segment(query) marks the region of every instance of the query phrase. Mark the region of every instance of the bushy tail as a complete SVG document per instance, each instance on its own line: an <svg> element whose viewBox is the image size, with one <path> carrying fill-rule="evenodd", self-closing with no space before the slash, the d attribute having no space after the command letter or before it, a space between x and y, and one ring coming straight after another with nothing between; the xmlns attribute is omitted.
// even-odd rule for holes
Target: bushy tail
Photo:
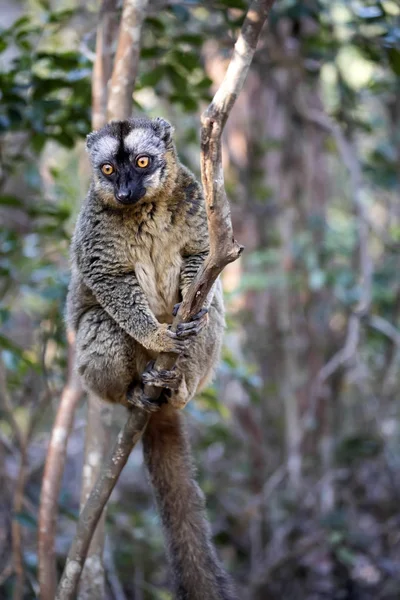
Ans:
<svg viewBox="0 0 400 600"><path fill-rule="evenodd" d="M216 555L212 542L210 528L206 517L204 496L195 479L195 470L192 462L190 446L182 413L164 404L159 412L152 415L143 439L145 461L148 469L153 487L166 541L171 570L173 574L177 600L237 600L232 584Z"/></svg>

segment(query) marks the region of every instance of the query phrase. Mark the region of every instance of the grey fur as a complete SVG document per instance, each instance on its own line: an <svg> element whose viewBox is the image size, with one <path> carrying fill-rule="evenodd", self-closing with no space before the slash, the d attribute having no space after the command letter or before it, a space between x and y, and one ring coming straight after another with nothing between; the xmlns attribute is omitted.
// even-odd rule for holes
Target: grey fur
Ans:
<svg viewBox="0 0 400 600"><path fill-rule="evenodd" d="M186 324L178 335L169 330L174 305L181 301L208 252L209 244L205 206L200 187L193 175L178 160L172 138L172 127L162 119L133 119L129 121L113 122L87 137L87 147L93 170L91 187L78 219L71 247L72 274L67 301L67 322L76 333L77 367L87 388L106 400L130 406L135 404L155 411L144 437L144 451L162 518L178 600L230 600L234 598L228 579L215 556L205 515L203 498L193 478L189 446L181 421L175 408L183 408L192 397L208 383L219 358L224 328L224 311L221 286L217 283L208 300L209 311L207 328L204 317L199 323ZM140 193L134 203L124 206L116 200L115 181L102 176L101 166L106 162L130 173L132 161L141 153L151 156L151 170L136 175L140 180ZM142 376L146 382L170 388L167 405L146 404L140 389L142 372L159 351L179 353L176 371L159 374L150 370ZM179 496L179 508L176 512L173 506Z"/></svg>

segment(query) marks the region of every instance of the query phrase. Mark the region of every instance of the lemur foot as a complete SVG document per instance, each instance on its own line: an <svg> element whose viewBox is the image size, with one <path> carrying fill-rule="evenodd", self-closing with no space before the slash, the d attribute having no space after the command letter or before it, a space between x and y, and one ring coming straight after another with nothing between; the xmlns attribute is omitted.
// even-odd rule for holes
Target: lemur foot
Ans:
<svg viewBox="0 0 400 600"><path fill-rule="evenodd" d="M183 322L179 324L176 330L176 334L179 338L184 339L193 336L198 335L202 330L208 323L208 309L203 307L198 313L193 316L189 322ZM181 303L179 303L174 306L173 311L173 316L177 315Z"/></svg>
<svg viewBox="0 0 400 600"><path fill-rule="evenodd" d="M155 361L151 361L147 366L145 370L142 375L142 383L145 385L151 385L157 387L166 388L170 390L174 390L178 389L181 382L182 376L177 369L165 370L166 369L159 370L154 367Z"/></svg>
<svg viewBox="0 0 400 600"><path fill-rule="evenodd" d="M158 399L154 400L146 396L143 388L143 384L138 383L134 383L128 388L127 395L127 403L130 408L136 407L149 412L156 412L160 409L161 405L168 401L166 398L162 396Z"/></svg>

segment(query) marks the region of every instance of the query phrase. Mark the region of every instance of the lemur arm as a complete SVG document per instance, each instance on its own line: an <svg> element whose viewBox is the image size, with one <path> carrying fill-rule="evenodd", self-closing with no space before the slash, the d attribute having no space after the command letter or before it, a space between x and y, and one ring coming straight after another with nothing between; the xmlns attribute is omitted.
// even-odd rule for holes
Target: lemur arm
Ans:
<svg viewBox="0 0 400 600"><path fill-rule="evenodd" d="M85 284L91 289L99 303L110 316L133 338L146 348L153 351L180 352L183 348L183 343L173 332L168 330L168 324L160 324L151 310L133 270L127 271L125 267L114 260L118 253L109 249L96 251L95 242L91 248L87 243L84 247L75 247L75 255L78 268ZM112 256L112 260L106 259Z"/></svg>

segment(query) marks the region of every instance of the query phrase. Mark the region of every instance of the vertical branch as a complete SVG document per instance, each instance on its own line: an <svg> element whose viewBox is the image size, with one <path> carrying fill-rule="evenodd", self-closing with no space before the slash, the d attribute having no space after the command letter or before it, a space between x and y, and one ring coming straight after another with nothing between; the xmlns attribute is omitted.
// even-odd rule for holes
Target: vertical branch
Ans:
<svg viewBox="0 0 400 600"><path fill-rule="evenodd" d="M232 107L242 87L254 54L260 33L274 0L258 1L252 3L249 9L224 80L213 101L203 116L201 159L203 182L205 192L210 242L210 254L199 274L191 285L172 326L195 315L202 306L217 278L225 266L239 257L243 248L234 240L228 199L225 192L221 160L221 134ZM74 597L90 542L102 513L130 453L140 438L149 420L149 415L143 411L136 409L131 411L124 427L117 439L112 452L103 465L98 479L80 516L75 537L69 552L57 593L56 600L70 600ZM175 355L161 353L156 362L156 367L171 368L176 359ZM146 395L154 399L160 394L160 390L146 386Z"/></svg>
<svg viewBox="0 0 400 600"><path fill-rule="evenodd" d="M99 129L110 119L125 119L131 116L133 91L139 64L141 29L146 13L147 0L125 0L119 30L118 43L115 57L112 61L112 45L117 33L115 20L116 0L104 0L101 10L96 42L96 54L93 71L92 86L92 128ZM112 407L89 393L85 449L81 496L81 511L97 479L103 461L110 446L112 414ZM78 595L79 600L94 600L104 596L105 575L103 561L106 512L103 510L87 553L87 558L80 581Z"/></svg>
<svg viewBox="0 0 400 600"><path fill-rule="evenodd" d="M20 454L20 459L17 479L14 491L13 504L12 535L12 569L15 574L15 582L13 594L13 600L23 600L25 583L25 575L23 545L23 539L21 526L16 517L23 509L25 487L28 479L28 448L37 420L37 416L43 414L47 406L50 396L47 389L35 409L31 410L25 430L20 427L13 414L13 406L7 390L5 369L2 361L0 358L0 406L4 412L15 436Z"/></svg>
<svg viewBox="0 0 400 600"><path fill-rule="evenodd" d="M103 461L110 447L113 409L112 405L106 403L89 392L88 402L85 447L80 506L82 511L97 478ZM104 597L105 575L103 560L103 554L105 538L105 524L106 512L104 511L91 542L79 587L78 600L94 600Z"/></svg>
<svg viewBox="0 0 400 600"><path fill-rule="evenodd" d="M278 221L278 226L280 234L281 254L280 267L282 282L278 290L279 310L277 316L277 326L281 337L283 372L284 376L281 387L281 391L285 417L285 444L287 468L289 480L295 491L299 490L302 472L301 439L301 434L298 398L296 393L300 379L297 353L293 343L293 321L289 265L291 265L293 230L294 221L293 206L288 205L293 193L293 188L289 173L287 173L285 183L282 187L286 189L290 188L290 193L283 192L283 204Z"/></svg>
<svg viewBox="0 0 400 600"><path fill-rule="evenodd" d="M27 475L28 458L27 451L27 439L20 448L20 463L16 486L14 493L13 507L12 532L12 547L14 572L16 577L13 594L13 600L23 600L24 595L25 579L24 559L23 550L23 542L21 526L15 517L22 511L23 505L23 498Z"/></svg>
<svg viewBox="0 0 400 600"><path fill-rule="evenodd" d="M39 512L38 557L38 571L41 600L54 600L57 582L55 558L55 545L56 527L58 512L58 500L65 463L68 439L72 428L76 408L82 395L82 389L79 377L74 371L74 354L72 333L68 331L68 373L67 382L62 394L61 400L52 432L47 456L43 478ZM101 7L96 40L96 53L92 77L92 124L95 129L105 124L106 118L107 84L111 75L112 63L112 43L115 33L116 25L116 0L104 0ZM92 423L92 430L96 431L102 430L100 425ZM89 493L88 488L91 482L86 485L85 494ZM91 439L95 444L96 436L92 435ZM86 450L91 445L87 439ZM93 401L89 397L89 405Z"/></svg>
<svg viewBox="0 0 400 600"><path fill-rule="evenodd" d="M96 50L92 76L92 125L93 129L100 129L106 122L108 94L108 83L112 73L113 60L112 51L113 44L118 28L116 17L117 8L116 4L116 0L103 0L100 12L96 36Z"/></svg>
<svg viewBox="0 0 400 600"><path fill-rule="evenodd" d="M38 525L38 574L40 589L40 596L42 600L53 600L57 583L55 557L55 542L58 511L58 500L66 457L67 443L72 427L76 408L82 395L82 390L79 378L73 367L74 360L73 339L71 332L68 333L68 370L67 381L62 393L61 399L52 431L45 464L40 501Z"/></svg>
<svg viewBox="0 0 400 600"><path fill-rule="evenodd" d="M96 37L96 51L92 76L92 129L99 129L107 123L108 87L113 68L113 43L118 32L117 11L117 0L103 0L100 10L99 20ZM102 461L110 445L112 414L113 408L105 403L89 392L87 404L87 422L85 438L84 464L82 474L81 500L80 504L82 510L97 478ZM79 600L86 600L99 598L104 596L105 575L103 561L103 557L105 526L105 511L100 520L88 552L87 559L81 578L78 595Z"/></svg>
<svg viewBox="0 0 400 600"><path fill-rule="evenodd" d="M141 34L142 24L146 15L148 0L125 0L124 2L117 48L110 85L109 98L107 109L107 114L108 120L122 120L130 117L132 110L132 99L139 63Z"/></svg>

